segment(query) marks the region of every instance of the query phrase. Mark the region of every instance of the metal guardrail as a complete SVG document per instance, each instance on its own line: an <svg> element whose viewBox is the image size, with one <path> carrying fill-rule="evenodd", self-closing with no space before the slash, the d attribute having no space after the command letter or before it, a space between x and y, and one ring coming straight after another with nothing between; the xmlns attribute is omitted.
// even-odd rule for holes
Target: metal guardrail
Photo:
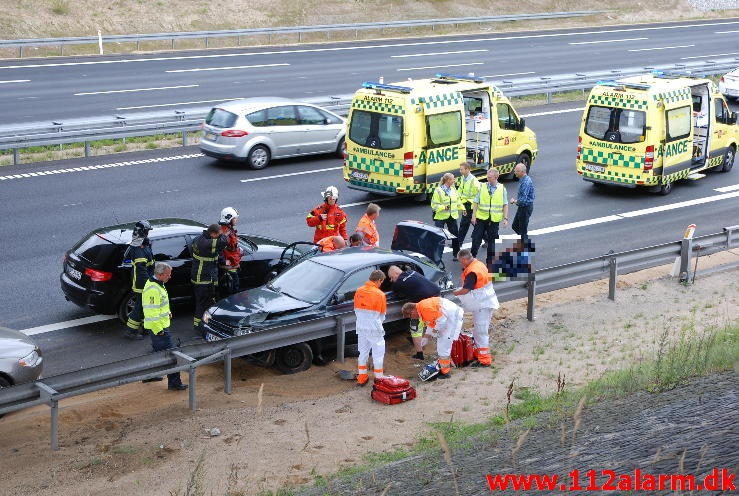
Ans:
<svg viewBox="0 0 739 496"><path fill-rule="evenodd" d="M58 450L58 402L63 399L177 372L189 372L189 407L195 411L197 403L196 367L219 361L224 361L224 392L229 395L232 390L231 362L234 358L330 336L337 336L337 360L344 361L345 332L353 330L355 319L354 312L284 326L216 342L191 345L68 373L44 378L36 382L0 389L0 414L11 412L43 404L51 407L51 447ZM608 253L601 256L535 271L527 279L495 283L498 300L503 302L524 297L528 299L527 318L534 321L536 294L597 280L608 274L609 284L608 298L615 301L618 274L662 264L680 257L680 281L688 282L692 274L692 256L694 252L704 255L739 245L739 224L714 234L617 253ZM400 321L402 301L388 304L387 322Z"/></svg>
<svg viewBox="0 0 739 496"><path fill-rule="evenodd" d="M31 147L84 142L86 158L90 153L90 142L95 140L114 139L136 136L147 136L164 133L182 134L182 146L188 146L188 132L197 131L202 120L212 106L184 107L167 113L162 111L64 120L0 126L0 150L14 150L14 164L20 163L20 149ZM645 67L633 67L602 71L511 79L491 79L490 82L510 96L546 94L548 103L552 103L552 95L559 92L591 89L599 80L626 77L656 70L669 71L684 71L699 75L726 73L739 65L739 56L716 59ZM327 97L316 97L305 100L343 115L347 115L352 94Z"/></svg>
<svg viewBox="0 0 739 496"><path fill-rule="evenodd" d="M23 58L25 47L52 46L59 46L62 54L64 45L73 45L92 44L99 45L102 54L104 43L135 43L138 51L141 41L171 41L171 48L175 50L175 41L186 39L204 39L204 47L209 48L209 38L236 37L238 47L243 36L267 36L270 44L272 35L297 34L300 43L304 34L317 32L328 33L338 31L355 31L355 37L358 37L358 32L368 30L380 30L396 28L431 27L442 25L482 24L489 23L582 17L602 13L606 11L572 11L570 12L557 12L490 16L434 19L423 19L399 21L284 27L278 27L205 31L93 36L30 39L0 40L0 48L19 48L18 57Z"/></svg>

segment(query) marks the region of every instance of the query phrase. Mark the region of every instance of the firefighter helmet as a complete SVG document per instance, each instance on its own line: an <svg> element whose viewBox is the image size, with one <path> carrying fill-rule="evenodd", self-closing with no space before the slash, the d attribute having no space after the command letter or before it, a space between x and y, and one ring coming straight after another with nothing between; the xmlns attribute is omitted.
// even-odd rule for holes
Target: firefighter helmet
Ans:
<svg viewBox="0 0 739 496"><path fill-rule="evenodd" d="M331 197L335 199L338 199L338 189L334 186L328 186L326 190L322 192L322 195L324 199Z"/></svg>
<svg viewBox="0 0 739 496"><path fill-rule="evenodd" d="M149 221L145 220L139 220L135 225L133 231L133 237L145 237L149 234L147 233L153 229Z"/></svg>
<svg viewBox="0 0 739 496"><path fill-rule="evenodd" d="M230 224L234 218L238 218L239 214L238 214L237 210L232 207L225 207L221 212L220 224Z"/></svg>

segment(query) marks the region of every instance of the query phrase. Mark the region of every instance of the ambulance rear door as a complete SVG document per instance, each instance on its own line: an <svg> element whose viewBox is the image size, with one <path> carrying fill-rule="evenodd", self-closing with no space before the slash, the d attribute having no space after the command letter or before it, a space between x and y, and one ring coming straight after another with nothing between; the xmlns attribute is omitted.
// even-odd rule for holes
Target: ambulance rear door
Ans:
<svg viewBox="0 0 739 496"><path fill-rule="evenodd" d="M662 163L660 184L665 185L687 177L693 164L693 156L700 153L694 145L694 136L693 117L690 98L670 103L669 100L661 100L663 108L664 128L661 144L657 153L657 159L661 158ZM654 172L658 174L659 170Z"/></svg>
<svg viewBox="0 0 739 496"><path fill-rule="evenodd" d="M445 172L455 172L458 168L460 163L466 160L466 146L464 120L464 108L461 93L456 93L457 97L447 100L445 105L436 107L426 104L424 110L424 120L422 124L425 138L425 143L418 158L418 166L421 171L425 168L427 191L431 191Z"/></svg>

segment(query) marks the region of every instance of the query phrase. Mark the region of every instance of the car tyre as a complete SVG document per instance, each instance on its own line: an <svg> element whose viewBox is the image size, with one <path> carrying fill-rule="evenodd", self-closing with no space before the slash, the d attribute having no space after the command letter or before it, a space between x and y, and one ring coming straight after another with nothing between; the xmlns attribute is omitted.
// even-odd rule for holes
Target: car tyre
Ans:
<svg viewBox="0 0 739 496"><path fill-rule="evenodd" d="M336 149L336 152L335 152L338 157L343 159L345 157L346 145L345 139L346 138L342 137L339 142Z"/></svg>
<svg viewBox="0 0 739 496"><path fill-rule="evenodd" d="M659 189L659 194L663 196L666 196L670 194L672 190L672 182L668 182L663 184L662 184Z"/></svg>
<svg viewBox="0 0 739 496"><path fill-rule="evenodd" d="M306 342L297 344L281 348L276 351L275 362L275 367L284 374L293 374L307 370L311 365L313 361L313 353L311 348Z"/></svg>
<svg viewBox="0 0 739 496"><path fill-rule="evenodd" d="M247 158L247 163L250 168L256 170L260 170L266 168L269 164L271 158L271 154L269 150L266 146L262 145L256 145L250 149Z"/></svg>
<svg viewBox="0 0 739 496"><path fill-rule="evenodd" d="M725 173L730 171L732 169L734 162L736 158L736 151L734 147L729 147L724 156L723 165L720 171Z"/></svg>
<svg viewBox="0 0 739 496"><path fill-rule="evenodd" d="M124 324L126 324L128 320L129 315L133 310L134 305L133 292L129 292L122 298L118 306L117 315L118 319Z"/></svg>
<svg viewBox="0 0 739 496"><path fill-rule="evenodd" d="M13 385L11 381L6 377L2 375L0 375L0 389L10 387Z"/></svg>

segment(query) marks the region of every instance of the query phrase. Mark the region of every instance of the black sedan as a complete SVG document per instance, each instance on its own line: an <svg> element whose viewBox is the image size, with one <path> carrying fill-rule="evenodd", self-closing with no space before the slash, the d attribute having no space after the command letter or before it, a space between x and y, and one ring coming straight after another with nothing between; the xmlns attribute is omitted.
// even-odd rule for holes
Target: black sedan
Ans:
<svg viewBox="0 0 739 496"><path fill-rule="evenodd" d="M60 277L62 291L66 299L80 306L89 308L99 314L116 314L124 323L132 307L131 294L131 268L124 263L124 253L131 239L134 222L96 229L82 238L74 247L65 253L62 273ZM190 274L192 260L190 248L193 239L208 227L201 223L187 219L168 218L151 220L152 230L149 234L155 261L165 261L173 267L173 275L166 288L174 304L192 297ZM284 256L287 243L263 237L248 235L239 235L243 254L241 265L241 287L250 288L262 285L289 263Z"/></svg>
<svg viewBox="0 0 739 496"><path fill-rule="evenodd" d="M417 223L400 223L407 225L399 237L397 228L392 251L373 248L346 248L338 251L302 258L265 285L238 293L220 301L206 312L203 319L206 340L211 341L263 331L272 327L352 312L354 292L367 281L371 272L377 268L386 273L391 264L417 271L444 289L451 286L450 276L440 263L445 237L443 230ZM292 373L307 369L313 361L326 362L325 351L335 349L335 338L323 338L262 354L257 358L265 365L274 365L283 372ZM387 293L389 302L401 300L390 291L390 280L386 279L381 288ZM404 235L412 232L413 241L409 243ZM399 248L412 250L415 254L403 253ZM347 343L357 337L347 334Z"/></svg>

